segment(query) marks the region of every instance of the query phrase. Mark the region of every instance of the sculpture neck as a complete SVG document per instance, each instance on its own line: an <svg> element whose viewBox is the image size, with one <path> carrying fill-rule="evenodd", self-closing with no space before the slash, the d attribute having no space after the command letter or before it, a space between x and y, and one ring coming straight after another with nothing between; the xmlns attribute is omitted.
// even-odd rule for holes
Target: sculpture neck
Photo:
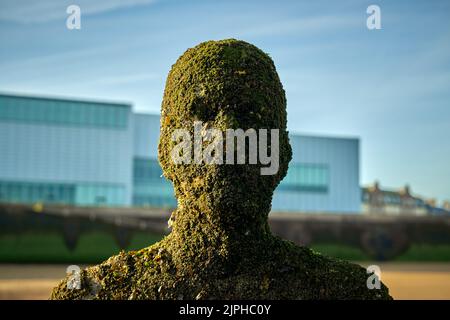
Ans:
<svg viewBox="0 0 450 320"><path fill-rule="evenodd" d="M250 256L257 246L263 245L271 235L267 219L270 208L270 200L265 203L261 203L251 208L244 205L237 206L233 203L217 202L215 206L211 206L209 201L202 196L192 201L192 196L189 201L179 201L179 207L171 217L172 231L170 238L173 246L177 246L174 253L180 261L189 261L199 264L207 262L211 263L228 264L227 262L245 259Z"/></svg>

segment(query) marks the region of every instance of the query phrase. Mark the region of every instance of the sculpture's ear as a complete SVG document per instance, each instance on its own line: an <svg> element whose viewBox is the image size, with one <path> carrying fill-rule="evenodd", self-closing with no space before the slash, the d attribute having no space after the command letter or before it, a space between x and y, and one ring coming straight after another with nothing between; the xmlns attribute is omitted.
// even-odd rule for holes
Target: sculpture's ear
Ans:
<svg viewBox="0 0 450 320"><path fill-rule="evenodd" d="M158 145L158 159L165 177L173 182L174 176L174 169L173 167L177 165L171 160L171 153L177 144L178 140L172 140L172 134L174 130L169 126L161 123L159 144ZM165 120L162 118L162 122Z"/></svg>

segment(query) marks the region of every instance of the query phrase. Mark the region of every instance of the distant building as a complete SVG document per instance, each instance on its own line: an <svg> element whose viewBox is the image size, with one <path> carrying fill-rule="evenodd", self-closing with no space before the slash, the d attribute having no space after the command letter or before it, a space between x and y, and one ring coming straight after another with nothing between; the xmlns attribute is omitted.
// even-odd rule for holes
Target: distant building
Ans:
<svg viewBox="0 0 450 320"><path fill-rule="evenodd" d="M442 208L447 211L450 212L450 201L444 201L443 204Z"/></svg>
<svg viewBox="0 0 450 320"><path fill-rule="evenodd" d="M446 201L445 200L442 204L442 208L437 206L435 201L431 202L433 203L428 203L429 211L430 214L439 216L440 215L450 215L450 202Z"/></svg>
<svg viewBox="0 0 450 320"><path fill-rule="evenodd" d="M131 106L127 104L7 95L0 95L0 201L7 201L29 203L41 201L47 203L61 203L86 206L97 205L119 206L131 203L130 185L132 184L132 152L133 138L130 126L132 119Z"/></svg>
<svg viewBox="0 0 450 320"><path fill-rule="evenodd" d="M434 200L425 200L420 197L412 195L408 185L401 189L396 191L392 190L381 189L378 182L376 182L371 186L362 188L362 205L363 213L372 214L399 215L425 215L433 213L433 210L437 210L436 205Z"/></svg>
<svg viewBox="0 0 450 320"><path fill-rule="evenodd" d="M359 138L326 137L290 134L290 143L292 147L292 156L287 175L282 181L274 193L272 205L274 211L330 212L361 213L361 195L359 180Z"/></svg>
<svg viewBox="0 0 450 320"><path fill-rule="evenodd" d="M88 206L143 206L176 207L176 202L171 183L163 177L157 158L157 146L159 138L159 115L133 113L131 105L122 103L35 97L3 94L0 98L0 201L27 203L41 202ZM359 181L359 139L309 136L290 134L293 156L288 173L275 192L273 202L273 211L341 212L358 213L361 209Z"/></svg>
<svg viewBox="0 0 450 320"><path fill-rule="evenodd" d="M291 134L290 138L293 154L287 175L275 191L272 204L272 211L336 212L353 213L360 213L361 204L360 199L359 174L359 140L355 138L342 138L295 135ZM159 136L159 116L146 114L134 114L134 180L133 203L137 205L174 204L174 200L171 185L165 182L163 186L160 178L162 172L157 160L157 147Z"/></svg>

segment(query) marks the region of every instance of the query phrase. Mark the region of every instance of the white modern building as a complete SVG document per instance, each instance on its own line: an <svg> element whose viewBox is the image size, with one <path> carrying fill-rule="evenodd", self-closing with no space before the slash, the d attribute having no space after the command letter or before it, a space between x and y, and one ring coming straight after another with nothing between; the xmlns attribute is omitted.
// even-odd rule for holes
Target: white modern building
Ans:
<svg viewBox="0 0 450 320"><path fill-rule="evenodd" d="M171 183L161 176L162 172L157 160L157 147L159 136L159 115L133 113L130 104L10 95L2 94L0 98L0 201L30 203L39 202L94 206L98 205L117 206L176 206ZM361 198L359 183L359 140L355 138L318 137L292 134L290 138L293 151L293 158L290 164L288 174L276 190L273 201L273 211L341 212L352 213L360 212Z"/></svg>
<svg viewBox="0 0 450 320"><path fill-rule="evenodd" d="M360 212L361 200L359 181L359 138L342 138L299 135L291 134L290 139L293 156L289 166L287 175L277 188L273 200L273 210L288 211L310 211L333 212Z"/></svg>

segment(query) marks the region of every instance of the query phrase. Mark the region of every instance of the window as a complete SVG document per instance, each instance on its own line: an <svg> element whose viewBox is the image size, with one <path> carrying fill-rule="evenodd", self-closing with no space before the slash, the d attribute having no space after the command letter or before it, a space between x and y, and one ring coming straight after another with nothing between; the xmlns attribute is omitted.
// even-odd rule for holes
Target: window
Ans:
<svg viewBox="0 0 450 320"><path fill-rule="evenodd" d="M30 203L40 202L49 203L74 204L75 200L75 186L71 184L49 183L37 183L10 181L0 181L0 202L7 202Z"/></svg>
<svg viewBox="0 0 450 320"><path fill-rule="evenodd" d="M0 95L0 120L39 123L62 124L66 125L104 127L109 128L117 128L119 129L127 127L128 109L127 105L118 105L99 103L88 103L76 101L70 101L9 96Z"/></svg>
<svg viewBox="0 0 450 320"><path fill-rule="evenodd" d="M126 194L124 186L120 184L98 183L80 183L76 185L76 191L75 202L77 205L88 206L121 206L126 203L125 194Z"/></svg>
<svg viewBox="0 0 450 320"><path fill-rule="evenodd" d="M156 159L144 158L134 158L134 165L133 169L134 175L134 180L137 182L159 182L163 179L161 177L163 173L161 167Z"/></svg>
<svg viewBox="0 0 450 320"><path fill-rule="evenodd" d="M323 164L305 164L295 163L290 165L286 176L280 184L279 190L293 191L312 192L328 192L329 176L329 170L327 165Z"/></svg>
<svg viewBox="0 0 450 320"><path fill-rule="evenodd" d="M176 200L171 182L162 176L162 170L157 160L150 158L134 158L133 177L134 177L133 188L133 205L138 206L172 207L176 206Z"/></svg>

